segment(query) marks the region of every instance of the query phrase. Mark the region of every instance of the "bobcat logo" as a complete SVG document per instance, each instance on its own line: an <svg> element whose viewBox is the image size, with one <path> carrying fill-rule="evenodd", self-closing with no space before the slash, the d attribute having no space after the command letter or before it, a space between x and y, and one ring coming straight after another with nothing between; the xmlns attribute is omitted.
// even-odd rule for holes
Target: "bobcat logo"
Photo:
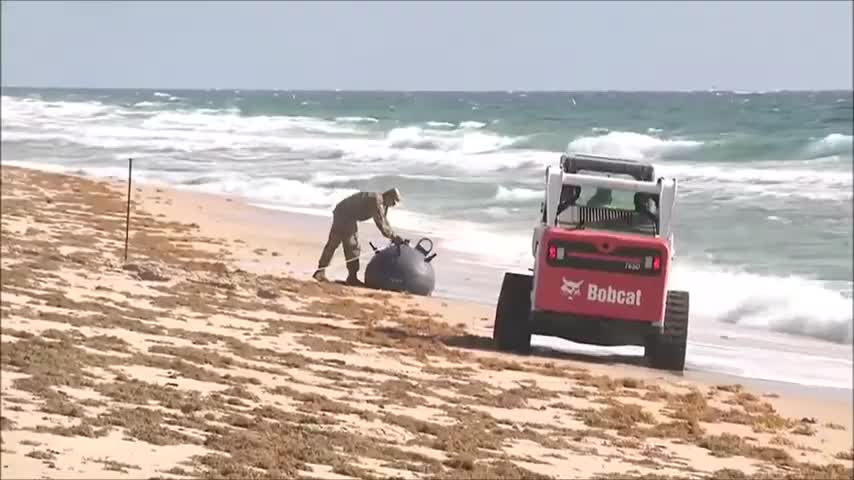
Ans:
<svg viewBox="0 0 854 480"><path fill-rule="evenodd" d="M565 277L563 277L562 282L561 292L566 296L568 300L572 300L575 296L581 294L581 287L584 282L584 280L573 282L569 280Z"/></svg>

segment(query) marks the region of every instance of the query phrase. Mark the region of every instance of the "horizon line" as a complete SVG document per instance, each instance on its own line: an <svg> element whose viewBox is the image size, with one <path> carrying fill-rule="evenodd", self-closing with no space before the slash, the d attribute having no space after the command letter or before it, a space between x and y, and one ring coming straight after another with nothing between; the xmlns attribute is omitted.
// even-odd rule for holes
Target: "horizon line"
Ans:
<svg viewBox="0 0 854 480"><path fill-rule="evenodd" d="M485 89L481 90L465 89L339 89L279 88L190 87L92 87L70 86L45 86L1 85L0 89L30 89L53 90L135 91L144 90L220 91L268 92L355 93L517 93L665 93L731 92L762 93L793 93L854 92L854 88L826 88L820 89L786 88L764 89L732 88L682 89L641 89L637 90L619 89L582 89L574 90L552 89Z"/></svg>

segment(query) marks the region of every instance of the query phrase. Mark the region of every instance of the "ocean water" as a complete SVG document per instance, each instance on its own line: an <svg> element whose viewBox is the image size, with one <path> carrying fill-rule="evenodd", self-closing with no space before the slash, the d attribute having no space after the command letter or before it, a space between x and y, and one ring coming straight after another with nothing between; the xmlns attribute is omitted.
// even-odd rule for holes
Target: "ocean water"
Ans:
<svg viewBox="0 0 854 480"><path fill-rule="evenodd" d="M561 153L571 151L649 159L660 174L676 176L680 182L676 216L678 258L673 286L691 290L692 328L688 367L808 384L851 388L852 291L852 92L740 92L718 91L671 93L580 92L572 93L502 92L346 92L123 90L49 90L3 88L2 97L2 162L105 176L126 174L126 159L133 156L135 178L201 191L242 196L262 207L326 214L339 199L360 189L400 188L404 203L389 215L393 225L422 232L437 240L442 251L456 253L475 268L524 268L530 265L531 228L538 217L545 165L557 165Z"/></svg>

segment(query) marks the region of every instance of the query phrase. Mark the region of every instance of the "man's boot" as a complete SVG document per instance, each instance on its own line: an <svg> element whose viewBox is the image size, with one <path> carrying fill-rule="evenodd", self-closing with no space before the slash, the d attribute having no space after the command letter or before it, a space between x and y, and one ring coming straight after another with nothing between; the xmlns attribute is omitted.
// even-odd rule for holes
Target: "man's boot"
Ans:
<svg viewBox="0 0 854 480"><path fill-rule="evenodd" d="M328 279L325 274L325 269L319 268L314 272L313 277L316 281L323 282L328 282Z"/></svg>
<svg viewBox="0 0 854 480"><path fill-rule="evenodd" d="M360 268L358 259L356 259L347 264L348 272L348 276L346 280L346 284L352 286L364 286L364 284L358 279L357 274Z"/></svg>

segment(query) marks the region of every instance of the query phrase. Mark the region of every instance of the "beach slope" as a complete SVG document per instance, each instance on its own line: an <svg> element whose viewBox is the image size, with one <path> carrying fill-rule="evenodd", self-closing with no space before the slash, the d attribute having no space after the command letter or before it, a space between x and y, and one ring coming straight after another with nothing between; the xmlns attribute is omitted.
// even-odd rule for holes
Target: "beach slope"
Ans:
<svg viewBox="0 0 854 480"><path fill-rule="evenodd" d="M296 224L274 239L264 225L235 227L220 218L235 202L152 187L134 188L128 260L124 259L126 185L2 166L2 478L389 478L852 478L851 403L780 397L731 383L721 384L572 358L506 355L494 352L487 330L492 310L449 300L419 298L307 281L308 275L288 275L290 265L310 265L323 239L301 238ZM261 268L270 262L282 267L276 270Z"/></svg>

